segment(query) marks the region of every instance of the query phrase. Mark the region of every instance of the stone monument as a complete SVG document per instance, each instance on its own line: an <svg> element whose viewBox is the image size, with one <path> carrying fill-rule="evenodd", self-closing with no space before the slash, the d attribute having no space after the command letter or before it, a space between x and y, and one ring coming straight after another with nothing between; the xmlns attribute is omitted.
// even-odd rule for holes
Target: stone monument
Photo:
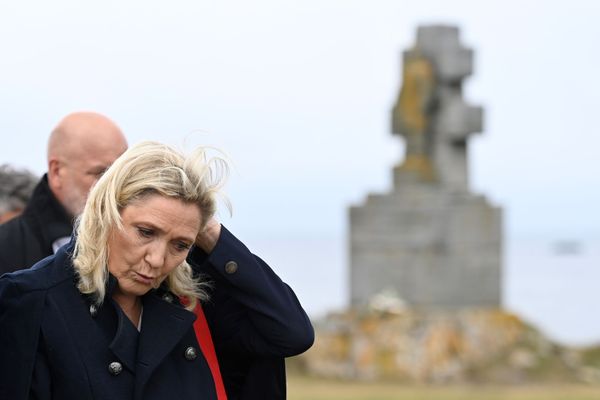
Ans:
<svg viewBox="0 0 600 400"><path fill-rule="evenodd" d="M415 47L404 53L403 80L400 92L392 113L392 130L406 141L406 157L393 169L394 185L389 194L369 194L364 204L350 208L351 308L331 313L314 323L316 333L314 346L302 356L297 366L315 377L422 383L473 383L514 384L552 382L600 382L599 348L571 349L553 343L529 323L501 307L501 210L489 204L485 197L469 192L467 154L469 135L482 130L482 108L467 105L461 95L461 83L472 71L472 52L460 45L457 28L445 26L427 26L418 29Z"/></svg>
<svg viewBox="0 0 600 400"><path fill-rule="evenodd" d="M436 25L418 28L416 45L403 53L403 78L402 87L392 113L392 131L405 139L406 151L404 159L393 171L393 191L385 194L370 194L364 204L350 207L350 271L351 305L360 307L368 304L374 296L386 291L396 293L409 307L424 308L498 307L501 303L501 268L502 216L501 209L490 204L484 196L470 193L468 181L468 137L482 130L482 108L467 104L462 96L462 81L472 73L473 51L460 45L458 27Z"/></svg>

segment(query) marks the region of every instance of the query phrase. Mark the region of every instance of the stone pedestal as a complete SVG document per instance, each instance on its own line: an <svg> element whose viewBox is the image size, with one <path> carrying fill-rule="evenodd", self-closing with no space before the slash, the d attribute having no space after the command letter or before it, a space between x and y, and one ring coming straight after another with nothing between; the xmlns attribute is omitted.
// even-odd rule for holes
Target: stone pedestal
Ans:
<svg viewBox="0 0 600 400"><path fill-rule="evenodd" d="M452 192L430 185L412 185L386 195L370 195L364 205L350 208L350 260L351 302L353 306L366 305L374 295L383 291L395 291L409 306L424 307L459 308L472 305L498 307L501 303L501 210L490 205L484 197L462 192Z"/></svg>

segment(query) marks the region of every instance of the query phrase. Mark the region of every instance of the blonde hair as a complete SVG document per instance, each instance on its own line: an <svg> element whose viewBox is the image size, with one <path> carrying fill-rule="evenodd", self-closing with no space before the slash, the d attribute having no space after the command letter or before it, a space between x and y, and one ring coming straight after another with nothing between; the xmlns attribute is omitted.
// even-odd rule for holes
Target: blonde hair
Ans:
<svg viewBox="0 0 600 400"><path fill-rule="evenodd" d="M103 303L109 274L108 265L109 250L107 245L112 229L123 229L120 211L131 203L151 194L156 194L198 205L202 217L200 231L216 211L216 196L223 184L228 171L226 162L220 157L207 158L205 148L198 148L187 157L168 146L157 142L146 141L132 147L120 156L99 180L91 191L84 209L76 225L76 242L73 257L73 264L79 279L77 287L81 293L93 295L96 304ZM208 297L205 290L206 284L193 276L192 269L185 260L171 272L165 280L168 289L176 295L187 298L189 302L185 307L191 310L196 306L197 299L204 300Z"/></svg>

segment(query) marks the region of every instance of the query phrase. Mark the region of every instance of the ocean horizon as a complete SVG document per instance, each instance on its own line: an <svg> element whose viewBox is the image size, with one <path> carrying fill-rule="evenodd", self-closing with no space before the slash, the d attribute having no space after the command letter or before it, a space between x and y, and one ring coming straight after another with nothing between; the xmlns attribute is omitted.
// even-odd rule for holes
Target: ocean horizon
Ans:
<svg viewBox="0 0 600 400"><path fill-rule="evenodd" d="M580 346L600 344L600 318L594 318L595 311L600 310L600 291L597 286L600 282L600 239L567 240L542 238L513 238L505 240L503 252L502 294L502 307L543 332L550 339L563 345ZM335 235L315 237L281 235L276 238L252 238L244 240L250 249L266 261L295 291L311 318L318 319L331 312L347 309L349 294L348 250L345 237Z"/></svg>

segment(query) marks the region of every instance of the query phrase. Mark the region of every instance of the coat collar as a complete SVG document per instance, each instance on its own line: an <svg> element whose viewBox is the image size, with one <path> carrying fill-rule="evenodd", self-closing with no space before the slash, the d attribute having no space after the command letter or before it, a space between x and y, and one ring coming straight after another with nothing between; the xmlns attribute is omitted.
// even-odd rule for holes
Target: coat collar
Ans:
<svg viewBox="0 0 600 400"><path fill-rule="evenodd" d="M33 227L32 231L38 235L45 250L48 254L52 254L52 244L56 239L67 236L70 236L73 228L73 219L56 198L49 187L47 175L46 173L35 188L29 201L23 213L23 218L29 220Z"/></svg>
<svg viewBox="0 0 600 400"><path fill-rule="evenodd" d="M194 314L178 305L165 301L154 292L146 295L142 298L144 310L141 330L138 344L136 376L135 380L136 396L144 392L144 388L155 369L171 352L175 346L191 328L196 318Z"/></svg>
<svg viewBox="0 0 600 400"><path fill-rule="evenodd" d="M135 393L140 394L144 392L144 388L155 370L169 355L176 345L192 327L196 318L195 314L183 308L176 297L166 290L165 286L149 292L142 297L143 313L141 332L137 332L125 315L112 300L110 296L118 283L114 276L109 275L105 300L98 310L95 318L90 311L92 300L91 296L81 295L76 286L77 277L73 268L70 255L74 244L73 240L70 245L64 247L55 255L52 267L55 281L70 276L73 285L55 293L67 325L75 332L79 332L73 338L89 371L95 370L99 366L90 364L99 361L92 356L86 357L108 347L114 357L135 373Z"/></svg>
<svg viewBox="0 0 600 400"><path fill-rule="evenodd" d="M126 368L134 372L136 367L137 352L139 333L137 329L120 308L116 302L111 299L110 302L117 318L116 325L116 329L114 332L114 336L108 347L110 351L114 354L116 358L124 364Z"/></svg>
<svg viewBox="0 0 600 400"><path fill-rule="evenodd" d="M152 290L142 297L143 311L141 333L135 327L115 301L110 298L117 284L116 278L111 274L108 283L106 305L111 304L117 319L115 333L109 348L112 352L127 368L136 373L136 387L143 387L154 370L189 330L196 318L195 314L184 309L173 294L167 291L164 285L156 290ZM105 310L101 313L105 315Z"/></svg>
<svg viewBox="0 0 600 400"><path fill-rule="evenodd" d="M142 297L143 310L142 327L139 333L117 303L112 299L112 295L119 282L114 275L109 274L103 303L97 311L99 316L116 315L116 326L113 326L114 335L109 347L114 356L136 375L136 382L135 387L142 393L144 387L152 373L182 338L188 332L196 318L195 314L183 308L177 297L172 294L164 283L157 289L152 289ZM92 298L87 295L90 306L92 305Z"/></svg>

